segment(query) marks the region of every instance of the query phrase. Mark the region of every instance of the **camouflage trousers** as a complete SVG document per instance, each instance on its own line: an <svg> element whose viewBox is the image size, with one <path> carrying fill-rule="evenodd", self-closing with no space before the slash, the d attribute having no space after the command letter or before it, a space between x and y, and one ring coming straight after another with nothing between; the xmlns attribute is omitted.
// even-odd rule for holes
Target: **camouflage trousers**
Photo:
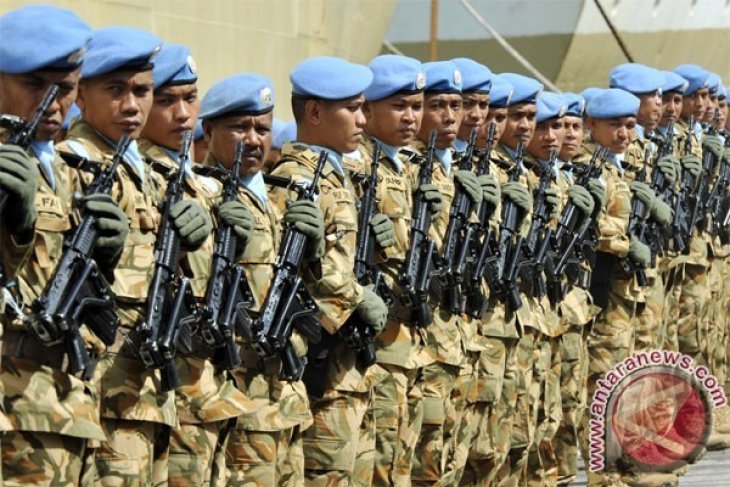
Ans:
<svg viewBox="0 0 730 487"><path fill-rule="evenodd" d="M581 419L581 427L579 431L579 444L584 460L588 459L588 422L590 418L590 407L597 384L597 380L632 353L637 316L641 313L643 304L628 300L614 292L610 292L607 306L596 318L587 337L588 356L587 401L587 411ZM588 472L589 485L611 485L606 483L615 474L607 472Z"/></svg>
<svg viewBox="0 0 730 487"><path fill-rule="evenodd" d="M407 486L411 485L411 471L415 449L420 434L423 417L422 393L416 379L420 371L416 369L411 370L392 364L379 364L389 375L375 385L373 393L373 412L376 438L375 467L373 473L372 485L376 486L380 485Z"/></svg>
<svg viewBox="0 0 730 487"><path fill-rule="evenodd" d="M168 485L168 457L170 433L170 427L164 424L130 420L102 418L101 424L107 438L95 452L94 460L98 476L98 484L105 486L123 486L127 487Z"/></svg>
<svg viewBox="0 0 730 487"><path fill-rule="evenodd" d="M465 354L465 364L460 369L452 395L455 413L453 419L453 425L449 425L446 429L452 431L446 453L444 474L441 483L445 485L458 485L464 473L472 444L475 438L479 423L477 404L477 388L480 352L468 351Z"/></svg>
<svg viewBox="0 0 730 487"><path fill-rule="evenodd" d="M662 325L659 342L660 347L666 350L675 351L679 351L679 341L677 325L679 317L679 297L681 293L681 285L683 270L683 265L669 269L663 274L662 278L664 286L664 300L662 318Z"/></svg>
<svg viewBox="0 0 730 487"><path fill-rule="evenodd" d="M561 379L562 357L562 344L561 337L545 337L540 342L540 346L535 348L533 385L530 395L530 403L535 409L536 425L534 438L528 454L527 477L528 485L543 486L553 486L557 484L558 474L558 463L554 440L562 420Z"/></svg>
<svg viewBox="0 0 730 487"><path fill-rule="evenodd" d="M540 358L544 348L540 345L542 338L540 332L532 328L526 328L517 343L514 357L509 357L506 364L503 388L503 399L500 403L497 421L507 429L509 440L506 445L498 445L498 451L507 445L506 456L495 477L496 485L508 487L513 486L524 485L527 465L528 451L534 439L537 417L537 408L530 402L535 391L539 389L540 384L534 381L534 366L536 357Z"/></svg>
<svg viewBox="0 0 730 487"><path fill-rule="evenodd" d="M708 271L706 267L689 264L683 264L681 272L681 285L678 303L678 314L677 323L679 351L690 356L699 364L707 364L707 353L708 323L707 319L710 302L710 290L708 284Z"/></svg>
<svg viewBox="0 0 730 487"><path fill-rule="evenodd" d="M370 392L356 392L331 390L321 399L312 401L311 405L314 422L303 434L303 445L305 468L305 486L368 486L372 484L375 456L375 427L372 408L372 396Z"/></svg>
<svg viewBox="0 0 730 487"><path fill-rule="evenodd" d="M445 469L449 443L453 428L456 423L456 413L452 398L453 393L459 373L459 367L439 362L435 362L423 368L420 385L423 396L423 420L412 469L412 485L437 485L442 479Z"/></svg>
<svg viewBox="0 0 730 487"><path fill-rule="evenodd" d="M226 462L228 470L225 485L230 486L288 486L295 487L304 485L304 456L302 434L299 425L282 431L248 431L236 426L231 433L226 449Z"/></svg>
<svg viewBox="0 0 730 487"><path fill-rule="evenodd" d="M586 405L586 384L588 369L588 353L586 343L586 335L589 325L584 326L573 326L561 336L561 380L560 389L563 417L553 442L557 458L558 474L558 484L566 484L572 482L577 475L578 437L578 430Z"/></svg>
<svg viewBox="0 0 730 487"><path fill-rule="evenodd" d="M18 431L7 431L0 434L0 442L2 453L2 481L0 485L9 486L94 486L96 478L95 471L85 464L88 440L54 433Z"/></svg>
<svg viewBox="0 0 730 487"><path fill-rule="evenodd" d="M178 487L209 486L216 485L213 479L222 478L221 465L225 466L224 450L222 447L226 441L229 428L229 421L218 421L218 422L195 424L182 424L170 432L169 462L168 466L170 487Z"/></svg>
<svg viewBox="0 0 730 487"><path fill-rule="evenodd" d="M728 271L728 258L716 258L711 261L711 265L708 272L708 284L710 295L707 318L703 327L707 330L707 343L706 358L709 369L721 384L725 384L727 380L727 342L730 338L730 330L728 330L728 317L726 303L727 287L730 287L730 271Z"/></svg>
<svg viewBox="0 0 730 487"><path fill-rule="evenodd" d="M485 339L485 350L479 354L476 377L476 397L473 407L468 408L461 423L474 426L473 437L469 443L470 447L467 462L461 480L461 485L476 485L483 486L490 485L509 448L510 428L497 421L498 405L502 399L503 384L508 353L514 355L516 339L489 337Z"/></svg>
<svg viewBox="0 0 730 487"><path fill-rule="evenodd" d="M643 290L645 297L645 305L641 313L637 318L636 327L634 337L634 351L645 351L662 346L662 335L663 313L665 301L665 292L662 277L656 270L651 271L656 273L656 278L648 277L649 283Z"/></svg>

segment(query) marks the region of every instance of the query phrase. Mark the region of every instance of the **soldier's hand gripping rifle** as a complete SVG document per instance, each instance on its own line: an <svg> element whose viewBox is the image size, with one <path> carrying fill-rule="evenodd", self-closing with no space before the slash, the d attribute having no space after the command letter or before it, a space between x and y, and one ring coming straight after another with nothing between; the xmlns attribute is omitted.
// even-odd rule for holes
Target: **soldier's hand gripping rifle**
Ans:
<svg viewBox="0 0 730 487"><path fill-rule="evenodd" d="M52 277L41 295L32 304L33 316L28 322L38 338L45 346L51 346L62 342L66 344L69 361L69 372L74 373L87 369L92 363L79 332L80 323L84 323L107 345L114 343L119 320L114 310L114 298L93 257L93 253L100 233L96 225L97 217L86 212L70 237L64 244L64 251ZM88 167L100 171L86 194L110 194L118 167L130 143L130 138L126 135L118 142L111 164L104 168L99 163ZM86 160L75 160L69 164L83 166Z"/></svg>
<svg viewBox="0 0 730 487"><path fill-rule="evenodd" d="M449 214L449 219L445 237L443 254L439 260L437 272L443 288L444 306L454 314L460 314L464 308L464 296L462 292L463 276L463 268L458 261L459 255L463 253L467 243L465 239L466 230L473 203L461 186L457 183ZM477 130L472 128L467 148L458 164L458 169L471 171L476 144Z"/></svg>
<svg viewBox="0 0 730 487"><path fill-rule="evenodd" d="M177 170L170 173L164 204L162 218L155 246L156 260L152 280L149 287L147 306L144 321L138 325L138 331L141 341L139 352L140 358L147 368L161 369L161 390L166 391L175 389L180 385L174 359L176 347L182 346L191 339L181 333L181 329L195 320L191 311L193 298L189 279L178 274L181 249L180 236L175 227L171 213L172 207L183 199L184 189L185 167L189 163L192 132L187 130L183 135L183 141L179 156L179 166Z"/></svg>
<svg viewBox="0 0 730 487"><path fill-rule="evenodd" d="M294 351L290 339L295 326L311 343L320 341L321 326L317 315L319 308L305 287L299 272L309 238L290 223L286 228L279 253L274 268L273 278L260 312L252 327L252 343L258 354L265 358L269 358L279 354L282 360L282 369L280 377L285 380L299 380L303 375L305 362ZM319 192L319 181L328 154L322 150L311 182L298 189L299 193L298 200L307 200L314 201Z"/></svg>
<svg viewBox="0 0 730 487"><path fill-rule="evenodd" d="M554 235L554 242L556 259L547 259L546 264L547 288L549 301L554 305L561 302L566 292L561 278L570 264L579 265L586 245L591 246L590 229L601 210L600 206L596 204L592 215L584 215L570 199L563 210ZM587 188L590 179L600 177L603 162L609 150L597 145L588 164L582 169L573 184Z"/></svg>
<svg viewBox="0 0 730 487"><path fill-rule="evenodd" d="M428 326L432 321L431 311L427 301L432 276L434 272L434 258L436 251L435 243L428 236L432 218L428 202L420 189L424 185L432 183L433 163L437 133L435 129L430 135L427 154L420 164L418 188L414 194L411 228L411 243L403 269L399 278L400 284L403 290L401 297L405 305L411 310L415 324L421 327Z"/></svg>
<svg viewBox="0 0 730 487"><path fill-rule="evenodd" d="M671 236L674 250L679 253L688 253L689 249L690 241L692 237L692 231L689 227L689 214L688 203L697 182L695 178L689 170L683 168L681 185L679 193L675 199L674 211L674 215L671 228L672 229ZM691 116L689 120L689 128L684 142L683 155L686 156L691 154L691 150L692 132L694 124L694 117Z"/></svg>
<svg viewBox="0 0 730 487"><path fill-rule="evenodd" d="M711 234L714 236L720 236L721 241L724 245L730 242L730 158L724 156L722 160L717 179L709 196L708 201L710 212L712 216L712 225ZM726 133L725 144L726 153L730 148L730 133Z"/></svg>
<svg viewBox="0 0 730 487"><path fill-rule="evenodd" d="M456 272L463 275L466 262L470 258L474 260L471 270L468 275L468 279L466 291L466 308L471 315L476 318L483 314L485 302L485 298L481 284L485 276L487 261L494 252L495 241L494 230L489 223L496 208L491 202L483 200L476 211L477 217L477 222L468 224L464 239L465 243L461 248L461 252L457 257ZM496 123L492 122L488 128L486 146L477 163L477 177L488 174L492 149L496 142Z"/></svg>
<svg viewBox="0 0 730 487"><path fill-rule="evenodd" d="M547 191L553 178L553 168L557 163L557 151L552 148L548 161L540 164L540 177L539 184L534 196L532 219L525 246L530 260L530 271L533 284L533 294L541 299L547 293L544 272L549 247L553 242L553 228L549 224L551 210L546 200Z"/></svg>
<svg viewBox="0 0 730 487"><path fill-rule="evenodd" d="M207 286L204 305L200 308L201 334L204 342L215 351L214 364L224 370L230 370L241 364L241 358L235 342L236 330L242 331L251 329L251 319L246 310L253 302L253 296L243 269L236 261L236 251L238 242L232 226L220 221L216 234L210 275ZM226 176L221 203L236 201L239 182L239 173L245 146L242 140L236 144L234 160L231 170Z"/></svg>
<svg viewBox="0 0 730 487"><path fill-rule="evenodd" d="M59 86L55 84L51 84L46 91L42 100L36 109L32 118L27 121L19 117L8 115L0 115L0 127L10 128L10 136L4 143L8 145L16 145L20 147L24 150L28 150L31 144L34 140L43 115L48 111L51 105L55 100L60 90ZM8 194L0 188L0 214L3 214L8 198ZM5 278L2 257L0 254L0 286L4 286Z"/></svg>
<svg viewBox="0 0 730 487"><path fill-rule="evenodd" d="M376 142L373 152L370 177L363 184L364 190L359 209L357 246L354 271L357 281L362 285L372 285L374 290L384 301L389 306L393 303L392 294L375 262L375 249L376 241L370 222L375 215L377 210L376 203L377 177L381 150L381 145ZM352 313L346 322L340 329L339 334L348 347L358 351L358 361L361 366L366 368L374 364L376 360L374 341L375 335L372 326L364 322L357 313Z"/></svg>
<svg viewBox="0 0 730 487"><path fill-rule="evenodd" d="M704 226L703 223L707 215L708 205L711 196L708 192L709 184L714 172L715 164L721 161L717 161L715 156L710 150L705 150L703 154L703 167L701 172L696 190L692 194L691 200L692 202L692 210L689 222L689 231L694 233L694 229L703 230ZM717 108L712 122L707 131L707 136L715 136L717 132L716 129L717 120L719 116L719 111Z"/></svg>
<svg viewBox="0 0 730 487"><path fill-rule="evenodd" d="M651 248L650 242L648 240L648 219L650 214L651 208L647 206L645 202L635 194L632 198L631 203L631 212L629 221L628 232L630 236L637 239ZM625 272L629 274L633 274L636 278L638 285L643 287L647 285L647 279L645 270L627 257L621 261L621 265ZM644 163L641 170L637 171L635 181L642 182L646 182L648 162L651 155L651 149L648 145L644 155Z"/></svg>
<svg viewBox="0 0 730 487"><path fill-rule="evenodd" d="M652 173L652 181L651 186L662 199L666 203L672 205L677 195L674 189L674 185L669 183L658 166L654 166ZM656 255L664 251L667 245L667 241L671 230L671 225L663 228L656 221L650 222L649 230L654 247L652 249L653 254ZM674 121L670 121L667 127L667 134L665 139L658 143L658 148L655 161L657 162L664 157L671 155L674 141Z"/></svg>

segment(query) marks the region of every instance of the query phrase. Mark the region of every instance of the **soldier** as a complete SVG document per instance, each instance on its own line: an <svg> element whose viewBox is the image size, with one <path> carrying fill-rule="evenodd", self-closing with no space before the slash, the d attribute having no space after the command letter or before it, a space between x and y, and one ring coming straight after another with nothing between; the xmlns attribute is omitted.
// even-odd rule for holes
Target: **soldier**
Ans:
<svg viewBox="0 0 730 487"><path fill-rule="evenodd" d="M195 127L193 138L194 146L193 159L196 163L201 164L205 159L207 155L207 149L208 151L207 143L205 140L202 127L202 120L197 120Z"/></svg>
<svg viewBox="0 0 730 487"><path fill-rule="evenodd" d="M506 357L506 344L514 341L504 325L504 320L495 319L493 309L489 318L483 316L480 333L484 336L484 351L480 352L477 380L474 418L468 419L478 424L469 454L468 463L461 480L462 484L473 485L484 485L493 477L504 458L496 454L497 406L501 396ZM510 103L513 92L512 86L500 76L493 75L490 94L489 109L485 125L479 128L479 146L486 144L487 133L486 125L495 124L495 142L499 141L507 123L507 107ZM497 232L499 212L499 198L496 199L495 210L489 225ZM490 307L499 306L499 311L503 316L504 308L492 295L489 299ZM494 174L495 168L490 166L490 174ZM488 198L485 191L484 198Z"/></svg>
<svg viewBox="0 0 730 487"><path fill-rule="evenodd" d="M464 359L458 317L441 304L442 294L437 290L430 300L433 322L426 327L427 350L436 361L424 367L420 383L423 395L423 421L412 471L412 481L414 485L432 484L441 480L449 454L451 429L456 425L457 415L452 398L453 389ZM461 96L462 76L455 64L449 61L423 64L426 78L423 121L414 141L404 151L412 157L425 154L427 142L433 130L437 132L433 165L433 187L429 186L425 194L427 200L432 200L431 191L438 190L443 197L443 205L433 220L429 235L436 245L436 251L441 254L449 217L449 207L456 190L454 180L458 182L471 200L476 203L482 199L482 191L473 172L452 168L453 158L452 146L456 139L462 115L462 100ZM412 184L418 185L419 172L414 166L410 171Z"/></svg>
<svg viewBox="0 0 730 487"><path fill-rule="evenodd" d="M302 201L291 204L285 212L270 201L262 168L271 148L274 99L272 83L266 78L256 74L237 74L224 79L212 86L202 101L201 114L205 135L210 147L205 165L230 170L234 163L235 147L240 140L246 144L239 176L238 200L221 203L218 210L220 221L233 226L237 234L245 236L246 244L237 260L244 270L255 301L249 311L253 319L257 317L269 291L282 237L282 220L292 224L310 238L306 258L314 261L321 255L323 247L323 225L321 212L315 202ZM224 448L226 459L226 485L302 485L304 481L304 462L302 432L313 423L306 391L302 380L290 381L279 380L281 360L260 358L248 340L240 340L242 364L233 370L238 386L252 403L251 407L237 418ZM302 341L296 331L293 340Z"/></svg>
<svg viewBox="0 0 730 487"><path fill-rule="evenodd" d="M175 395L179 426L172 430L170 440L168 480L170 485L201 485L211 480L215 449L228 420L253 410L253 405L243 393L237 390L235 384L226 372L216 371L212 358L212 352L197 335L193 341L193 350L189 355L176 358L175 365L182 382ZM151 167L164 176L178 168L183 132L193 129L200 107L197 85L197 71L189 49L183 45L165 43L156 58L153 71L154 85L154 100L139 143L140 152L155 162ZM201 302L205 297L214 247L214 236L210 233L197 251L187 253L181 266L184 273L191 279L193 295ZM220 185L216 180L195 174L188 164L185 168L185 196L195 201L211 214L214 198L220 194Z"/></svg>
<svg viewBox="0 0 730 487"><path fill-rule="evenodd" d="M96 31L92 37L82 71L77 103L83 116L69 127L68 139L59 145L60 149L104 164L108 163L118 140L127 133L134 140L124 154L124 163L119 167L111 198L117 201L129 220L129 235L114 272L112 290L115 294L121 323L114 343L102 353L93 378L100 389L102 425L106 438L94 455L100 482L152 484L167 481L167 456L170 428L178 426L173 392L162 392L159 371L146 369L139 355L141 336L137 328L144 318L149 285L155 260L154 249L160 218L158 206L163 183L139 152L136 141L143 129L153 103L153 59L160 49L161 40L145 31L124 27L107 27ZM200 246L211 231L210 218L194 200L186 199L172 206L170 212L183 249L194 250ZM91 182L88 174L82 171L80 175L87 186Z"/></svg>
<svg viewBox="0 0 730 487"><path fill-rule="evenodd" d="M577 455L578 429L586 403L586 383L588 368L588 357L586 337L592 321L599 309L593 305L591 296L588 290L590 279L590 265L584 257L578 265L579 271L575 279L565 282L569 288L559 305L559 315L562 332L560 339L560 391L562 410L562 418L553 442L557 463L557 484L566 485L572 482L577 474ZM565 162L561 166L562 187L568 186L567 192L574 191L577 172L590 162L591 154L583 152L583 118L585 103L581 96L571 93L564 93L563 98L567 105L566 114L563 118L565 135L560 152L560 159ZM594 206L602 207L605 200L605 187L595 178L590 178L586 186L593 199ZM592 214L584 214L582 218L591 218Z"/></svg>
<svg viewBox="0 0 730 487"><path fill-rule="evenodd" d="M393 300L384 330L375 340L377 362L388 375L374 385L373 408L376 437L375 466L372 485L410 485L414 451L421 427L422 415L421 391L416 379L426 365L433 360L424 349L425 331L414 324L410 311L398 297L402 292L399 279L410 244L412 201L409 162L399 150L412 141L420 126L423 113L423 91L427 81L420 62L404 56L383 55L373 59L369 65L374 77L373 82L364 93L365 134L358 148L359 158L350 165L354 181L361 182L370 177L374 146L379 143L381 148L376 195L377 210L393 222L392 245L384 247L378 263L388 287L392 290ZM357 189L360 194L364 188L358 183Z"/></svg>
<svg viewBox="0 0 730 487"><path fill-rule="evenodd" d="M268 156L268 160L265 165L264 170L265 173L270 173L276 163L281 155L281 149L286 142L291 142L296 140L296 121L291 121L289 122L283 122L279 129L273 132L272 137L272 149Z"/></svg>
<svg viewBox="0 0 730 487"><path fill-rule="evenodd" d="M282 150L282 157L271 174L297 180L311 180L321 152L326 152L327 161L319 182L320 193L317 201L325 217L325 252L321 259L312 261L305 272L305 281L320 310L323 338L332 344L332 349L322 351L329 354L329 365L318 369L319 379L324 381L323 397L312 399L313 426L304 433L305 485L371 484L374 466L375 433L371 415L372 401L372 378L378 365L365 370L355 362L356 353L334 336L350 316L354 313L377 334L384 328L388 312L384 302L372 289L359 285L354 276L355 243L357 232L356 196L350 179L343 169L343 154L354 151L360 142L366 121L362 113L363 93L372 82L372 72L365 66L353 64L336 57L313 57L297 65L290 74L292 85L292 109L297 125L297 142L285 144ZM270 194L271 202L283 210L287 200L296 199L295 192L276 188Z"/></svg>
<svg viewBox="0 0 730 487"><path fill-rule="evenodd" d="M34 140L27 152L17 146L0 145L0 189L8 198L3 212L0 233L6 283L16 281L7 294L9 302L0 324L5 328L0 375L5 391L3 406L6 415L0 415L2 451L2 485L27 485L92 484L94 480L91 470L82 477L83 463L89 441L100 441L105 438L99 420L98 388L83 374L72 374L67 370L66 343L46 347L29 327L30 305L43 291L62 255L64 234L72 228L73 194L78 188L78 180L55 151L53 143L76 96L85 47L92 30L71 11L49 6L27 6L0 16L3 43L0 47L0 113L30 120L51 83L61 88L58 95L43 115ZM108 196L96 196L82 200L83 212L97 217L97 227L101 233L93 256L100 266L113 266L127 234L126 218ZM92 350L101 343L84 328L85 345ZM39 29L48 37L37 38ZM3 131L2 141L11 135Z"/></svg>
<svg viewBox="0 0 730 487"><path fill-rule="evenodd" d="M632 181L643 173L642 187L655 192L655 202L648 220L654 220L662 229L672 222L672 212L667 203L660 199L656 189L649 187L649 183L653 181L654 171L660 171L663 176L662 185L674 186L680 166L679 160L672 154L656 160L657 147L653 140L655 131L661 118L662 104L662 86L666 82L661 73L647 66L635 63L618 65L611 71L609 83L611 87L625 90L637 96L640 102L633 139L627 151L629 155L624 166L626 178ZM651 349L660 345L660 332L663 314L664 294L664 284L658 267L661 256L653 255L653 261L646 271L647 283L643 290L643 304L638 315L637 326L634 335L634 350L639 351ZM652 235L646 235L650 238L657 238Z"/></svg>

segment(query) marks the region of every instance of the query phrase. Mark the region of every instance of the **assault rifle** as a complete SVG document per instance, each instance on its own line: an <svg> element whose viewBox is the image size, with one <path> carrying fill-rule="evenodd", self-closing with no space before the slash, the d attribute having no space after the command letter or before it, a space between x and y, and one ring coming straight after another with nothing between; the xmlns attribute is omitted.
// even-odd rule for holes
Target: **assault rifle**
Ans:
<svg viewBox="0 0 730 487"><path fill-rule="evenodd" d="M671 204L677 196L675 191L673 185L667 183L665 178L658 166L654 166L652 173L652 180L651 187L666 203ZM649 232L651 236L652 248L652 255L655 256L661 252L666 248L671 229L671 225L666 228L660 227L657 222L651 221L649 227ZM672 154L672 149L674 137L674 122L671 120L667 126L667 134L666 138L659 142L655 161L657 162L663 158Z"/></svg>
<svg viewBox="0 0 730 487"><path fill-rule="evenodd" d="M715 156L709 151L704 151L703 156L703 168L701 172L696 190L692 194L692 210L689 222L689 231L693 232L695 228L702 231L703 227L702 223L706 216L707 204L709 201L708 189L710 180L713 175L715 164L721 161L715 161ZM707 135L711 136L715 136L717 132L716 129L717 120L719 116L719 110L716 108L713 121L708 128Z"/></svg>
<svg viewBox="0 0 730 487"><path fill-rule="evenodd" d="M464 239L465 245L461 246L461 251L457 259L455 272L459 275L463 275L467 259L473 259L473 265L471 270L468 274L468 281L466 291L466 306L471 316L477 318L484 313L485 298L481 284L485 276L488 258L494 254L495 238L493 229L489 223L496 209L494 205L487 201L483 201L476 210L477 222L468 224ZM486 147L480 156L477 165L477 176L489 174L489 169L491 154L495 143L496 131L496 123L492 122L488 127Z"/></svg>
<svg viewBox="0 0 730 487"><path fill-rule="evenodd" d="M426 158L421 159L420 165L418 190L414 193L413 202L414 202L411 226L411 243L403 269L399 278L400 284L403 290L402 299L404 303L412 312L415 324L422 327L428 326L432 321L431 311L427 300L434 266L435 244L428 235L431 224L431 216L428 202L420 190L421 186L432 183L433 163L437 133L434 129L430 135Z"/></svg>
<svg viewBox="0 0 730 487"><path fill-rule="evenodd" d="M546 197L553 175L552 168L557 164L557 152L554 148L550 153L549 160L544 163L540 163L540 176L539 185L534 196L532 219L525 245L527 254L530 259L529 273L533 283L533 294L541 299L547 293L544 273L545 263L547 259L548 249L552 241L553 228L549 226L550 209L546 202Z"/></svg>
<svg viewBox="0 0 730 487"><path fill-rule="evenodd" d="M445 237L443 254L439 260L437 272L439 276L439 280L443 285L443 295L445 307L454 314L460 314L464 307L464 297L462 292L463 276L463 269L457 269L459 256L469 244L465 238L466 228L473 204L471 200L461 186L457 183L449 214L449 219ZM476 143L477 129L472 129L467 148L460 160L458 166L460 170L472 170L473 158Z"/></svg>
<svg viewBox="0 0 730 487"><path fill-rule="evenodd" d="M55 84L51 84L46 91L42 100L36 109L32 118L28 121L16 116L8 115L0 115L0 127L10 128L10 135L5 144L10 145L16 145L20 147L24 150L28 150L35 137L42 118L45 113L50 107L55 100L60 90L59 86ZM8 194L0 187L0 215L3 213L8 199ZM0 286L4 286L5 280L2 257L0 254Z"/></svg>
<svg viewBox="0 0 730 487"><path fill-rule="evenodd" d="M390 290L384 280L381 272L375 264L375 236L369 223L375 215L377 210L376 204L377 174L381 151L381 145L375 141L370 176L363 184L364 189L359 208L357 245L354 270L357 281L362 285L372 285L376 293L390 306L393 300ZM361 366L366 368L374 364L376 360L374 341L375 337L373 328L362 320L357 313L353 313L339 330L339 335L348 347L358 351L358 361Z"/></svg>
<svg viewBox="0 0 730 487"><path fill-rule="evenodd" d="M241 364L241 358L236 346L235 339L237 330L251 330L251 319L246 310L253 302L253 296L243 269L236 261L236 252L238 241L232 226L220 221L215 237L215 244L210 275L207 285L205 302L200 309L201 335L204 342L215 351L214 363L223 370L230 370ZM245 146L242 140L236 144L234 160L231 170L225 177L221 203L236 201L239 182L239 173Z"/></svg>
<svg viewBox="0 0 730 487"><path fill-rule="evenodd" d="M516 284L517 275L522 258L523 237L520 232L519 225L523 217L523 211L510 198L503 199L498 250L497 254L488 260L486 272L487 282L498 298L507 303L512 311L516 311L523 305ZM518 182L522 167L524 152L524 146L521 140L516 147L515 163L509 174L509 182Z"/></svg>
<svg viewBox="0 0 730 487"><path fill-rule="evenodd" d="M304 286L303 280L299 275L299 270L309 238L290 224L286 228L281 247L275 263L272 281L259 314L252 327L252 343L258 354L265 358L273 357L279 354L282 360L282 370L279 376L285 380L299 380L303 375L305 362L296 353L290 341L292 332L295 327L308 338L310 345L319 341L321 336L321 325L317 316L319 309L314 300ZM298 200L314 201L319 192L318 184L328 155L322 150L311 182L298 189L299 193Z"/></svg>
<svg viewBox="0 0 730 487"><path fill-rule="evenodd" d="M177 172L170 172L161 222L155 246L156 259L153 276L149 289L145 320L137 327L141 340L139 356L147 368L161 369L161 387L164 392L176 389L179 385L179 379L175 365L174 358L176 347L191 349L189 328L183 334L181 330L196 319L191 311L194 307L190 280L186 277L180 277L178 273L181 246L179 233L175 228L171 214L172 207L183 199L184 189L185 168L188 163L192 137L192 131L186 131L183 135L182 147L179 153L179 166Z"/></svg>
<svg viewBox="0 0 730 487"><path fill-rule="evenodd" d="M690 172L685 169L682 173L682 178L680 191L675 200L674 215L672 225L672 234L673 248L677 253L689 253L689 247L692 236L692 231L689 227L689 216L688 201L695 187L697 182L695 178ZM684 142L683 155L686 156L691 154L692 131L694 126L694 117L690 115L688 132Z"/></svg>
<svg viewBox="0 0 730 487"><path fill-rule="evenodd" d="M633 196L631 203L631 211L628 230L630 236L637 239L651 248L651 244L647 241L648 235L648 225L647 221L651 210L639 197ZM622 269L629 274L635 275L638 285L643 287L647 285L646 271L628 258L621 260ZM644 155L644 163L641 170L636 173L635 180L641 182L645 182L646 178L648 163L651 153L651 149L648 145Z"/></svg>
<svg viewBox="0 0 730 487"><path fill-rule="evenodd" d="M96 215L84 214L81 221L64 245L64 251L52 277L48 282L42 294L31 305L33 316L28 320L28 324L43 345L48 346L65 343L69 360L69 372L73 374L88 368L93 364L79 333L79 324L84 322L107 346L114 343L120 320L114 311L114 298L93 258L93 254L99 234ZM130 143L130 138L126 135L118 142L110 165L103 170L101 164L95 164L91 169L100 171L86 194L110 194L118 167ZM69 164L84 167L85 159L75 159Z"/></svg>

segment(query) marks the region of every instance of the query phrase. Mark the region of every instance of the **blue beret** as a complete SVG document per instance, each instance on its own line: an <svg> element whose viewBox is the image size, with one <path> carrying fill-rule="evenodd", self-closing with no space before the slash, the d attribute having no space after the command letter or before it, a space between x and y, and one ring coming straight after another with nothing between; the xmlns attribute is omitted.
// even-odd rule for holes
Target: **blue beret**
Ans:
<svg viewBox="0 0 730 487"><path fill-rule="evenodd" d="M461 73L462 79L462 92L477 92L490 93L492 82L492 72L486 66L468 58L456 58L451 60L457 67Z"/></svg>
<svg viewBox="0 0 730 487"><path fill-rule="evenodd" d="M684 95L688 96L693 94L698 90L709 87L709 83L710 73L699 66L694 64L685 64L677 66L673 70L673 72L680 75L688 81L689 85L685 91Z"/></svg>
<svg viewBox="0 0 730 487"><path fill-rule="evenodd" d="M636 94L641 94L654 93L661 90L665 80L663 75L656 69L637 63L626 63L614 67L610 73L609 80L609 86L612 88L618 88Z"/></svg>
<svg viewBox="0 0 730 487"><path fill-rule="evenodd" d="M158 54L154 60L154 68L153 72L154 82L154 88L157 89L165 85L176 85L191 84L197 82L197 68L190 51L185 45L164 43Z"/></svg>
<svg viewBox="0 0 730 487"><path fill-rule="evenodd" d="M589 117L600 119L605 119L618 118L637 115L640 103L639 98L625 90L617 89L605 89L593 97L586 107L586 112Z"/></svg>
<svg viewBox="0 0 730 487"><path fill-rule="evenodd" d="M584 112L586 103L584 98L580 95L570 92L564 92L562 95L567 107L566 108L566 115L573 116L582 117Z"/></svg>
<svg viewBox="0 0 730 487"><path fill-rule="evenodd" d="M264 114L274 109L274 92L272 82L267 78L255 73L241 73L227 77L213 85L202 99L199 118L206 119L243 114L254 115Z"/></svg>
<svg viewBox="0 0 730 487"><path fill-rule="evenodd" d="M284 123L284 125L278 133L274 135L272 146L276 148L282 148L285 143L288 142L295 141L297 136L297 126L295 121L289 121L291 122Z"/></svg>
<svg viewBox="0 0 730 487"><path fill-rule="evenodd" d="M589 104L593 97L603 91L603 89L602 88L594 87L590 87L583 90L580 94L580 96L585 100L586 106Z"/></svg>
<svg viewBox="0 0 730 487"><path fill-rule="evenodd" d="M438 92L461 93L462 87L462 75L455 63L448 61L426 62L422 65L426 75L426 79L425 92Z"/></svg>
<svg viewBox="0 0 730 487"><path fill-rule="evenodd" d="M87 55L81 71L81 78L90 78L110 73L120 69L135 69L144 70L153 68L152 61L161 48L162 42L158 37L142 29L122 26L109 26L95 31L89 43Z"/></svg>
<svg viewBox="0 0 730 487"><path fill-rule="evenodd" d="M567 109L567 103L561 94L550 92L543 92L539 97L537 101L537 108L536 121L539 123L555 118L559 118L565 116Z"/></svg>
<svg viewBox="0 0 730 487"><path fill-rule="evenodd" d="M86 45L92 33L92 29L74 13L69 10L47 5L29 5L12 11L0 16L0 72L12 74L26 73L44 68L75 70L83 61Z"/></svg>
<svg viewBox="0 0 730 487"><path fill-rule="evenodd" d="M513 86L500 75L495 75L492 79L492 85L490 95L490 107L497 108L505 108L509 105L513 92Z"/></svg>
<svg viewBox="0 0 730 487"><path fill-rule="evenodd" d="M358 64L351 63L341 58L324 56L310 58L298 64L290 73L290 80L292 84L292 92L297 95L328 100L338 100L356 96L364 92L371 85L373 78L373 73L368 67Z"/></svg>
<svg viewBox="0 0 730 487"><path fill-rule="evenodd" d="M722 83L720 76L717 73L709 72L710 76L709 81L709 90L710 94L716 94Z"/></svg>
<svg viewBox="0 0 730 487"><path fill-rule="evenodd" d="M717 92L718 98L720 100L727 99L727 91L724 85L720 84L719 84Z"/></svg>
<svg viewBox="0 0 730 487"><path fill-rule="evenodd" d="M426 78L420 61L409 57L397 55L382 55L373 59L368 66L372 72L374 77L372 83L364 92L365 99L369 101L377 101L388 97L400 92L422 92L426 84Z"/></svg>
<svg viewBox="0 0 730 487"><path fill-rule="evenodd" d="M522 103L535 104L540 94L544 87L542 84L532 78L518 74L512 73L504 73L500 75L503 77L513 86L514 90L511 100L508 106L510 106Z"/></svg>
<svg viewBox="0 0 730 487"><path fill-rule="evenodd" d="M202 124L202 119L198 119L195 126L193 137L193 141L196 141L201 139L204 135Z"/></svg>
<svg viewBox="0 0 730 487"><path fill-rule="evenodd" d="M689 86L689 82L681 76L671 71L663 71L662 73L665 78L665 82L662 88L662 92L665 93L675 91L683 94Z"/></svg>
<svg viewBox="0 0 730 487"><path fill-rule="evenodd" d="M81 113L79 107L73 102L62 124L62 129L68 129L72 121L80 117Z"/></svg>

